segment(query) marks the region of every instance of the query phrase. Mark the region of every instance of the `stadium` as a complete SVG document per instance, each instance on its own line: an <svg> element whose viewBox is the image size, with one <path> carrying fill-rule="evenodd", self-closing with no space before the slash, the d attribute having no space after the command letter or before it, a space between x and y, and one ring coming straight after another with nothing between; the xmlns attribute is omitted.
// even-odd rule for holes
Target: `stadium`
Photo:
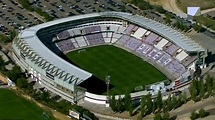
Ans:
<svg viewBox="0 0 215 120"><path fill-rule="evenodd" d="M121 92L117 92L121 94L126 91L130 84L132 85L129 92L134 92L131 90L134 86L151 84L167 79L173 81L177 81L176 85L181 84L189 80L195 70L197 65L201 67L204 66L204 59L205 49L200 45L188 37L164 24L138 15L133 15L129 13L117 12L101 12L74 16L60 19L34 26L21 31L13 42L13 57L17 64L36 81L37 81L44 87L50 91L73 103L77 103L81 100L84 100L96 103L103 104L107 103L107 98L104 94L109 90L116 89ZM105 78L109 78L110 75L110 88L106 86ZM112 69L115 76L122 76L122 79L112 77L111 69ZM122 65L128 65L124 68L115 70L115 68L119 68ZM81 65L79 62L85 62L85 66ZM140 80L149 82L142 84ZM102 72L106 69L110 69L108 72ZM119 62L113 66L115 60ZM132 97L139 95L134 93ZM138 74L138 71L145 71ZM79 57L75 61L75 56ZM106 67L102 67L105 62ZM126 77L130 78L123 81ZM111 68L105 68L111 65ZM119 79L119 82L113 83ZM121 90L117 88L123 88Z"/></svg>

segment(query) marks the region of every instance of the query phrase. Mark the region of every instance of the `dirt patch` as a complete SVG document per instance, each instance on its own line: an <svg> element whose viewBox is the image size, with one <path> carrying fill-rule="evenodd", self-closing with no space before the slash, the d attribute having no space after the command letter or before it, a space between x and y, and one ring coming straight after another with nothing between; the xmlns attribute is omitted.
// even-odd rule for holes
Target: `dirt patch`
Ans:
<svg viewBox="0 0 215 120"><path fill-rule="evenodd" d="M215 7L215 0L177 0L177 2L176 2L178 7L185 12L186 12L187 7L201 7L202 10L213 8Z"/></svg>
<svg viewBox="0 0 215 120"><path fill-rule="evenodd" d="M169 10L167 11L173 12L177 14L184 14L184 12L179 9L176 3L176 0L150 0L148 1L152 4L160 5L164 7L164 9Z"/></svg>

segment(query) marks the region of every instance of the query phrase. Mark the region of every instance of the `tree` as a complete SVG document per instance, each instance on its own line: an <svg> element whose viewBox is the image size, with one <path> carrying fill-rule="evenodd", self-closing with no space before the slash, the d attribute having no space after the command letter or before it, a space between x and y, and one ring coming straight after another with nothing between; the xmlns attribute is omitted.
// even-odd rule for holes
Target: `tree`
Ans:
<svg viewBox="0 0 215 120"><path fill-rule="evenodd" d="M215 79L213 82L213 93L215 96Z"/></svg>
<svg viewBox="0 0 215 120"><path fill-rule="evenodd" d="M161 120L170 120L170 117L169 112L164 112L163 117L163 119Z"/></svg>
<svg viewBox="0 0 215 120"><path fill-rule="evenodd" d="M172 98L171 95L169 95L167 101L167 109L168 111L172 110L173 107L171 106L173 106L171 100L172 102Z"/></svg>
<svg viewBox="0 0 215 120"><path fill-rule="evenodd" d="M139 2L139 0L131 0L131 3L135 5L137 5Z"/></svg>
<svg viewBox="0 0 215 120"><path fill-rule="evenodd" d="M153 102L152 111L154 114L157 108L156 102Z"/></svg>
<svg viewBox="0 0 215 120"><path fill-rule="evenodd" d="M202 107L199 111L199 117L202 118L207 116L208 114Z"/></svg>
<svg viewBox="0 0 215 120"><path fill-rule="evenodd" d="M4 67L4 61L1 55L0 58L0 66L3 67Z"/></svg>
<svg viewBox="0 0 215 120"><path fill-rule="evenodd" d="M133 111L134 109L132 104L130 104L129 111L129 115L132 116L133 115Z"/></svg>
<svg viewBox="0 0 215 120"><path fill-rule="evenodd" d="M17 81L17 87L22 88L27 88L28 87L28 83L26 79L24 78L18 78Z"/></svg>
<svg viewBox="0 0 215 120"><path fill-rule="evenodd" d="M164 112L168 111L167 106L167 101L164 101L163 104L162 109L163 107L163 112Z"/></svg>
<svg viewBox="0 0 215 120"><path fill-rule="evenodd" d="M208 90L206 90L209 96L212 95L212 91L213 79L214 78L210 77L210 75L207 75L206 80L206 84L205 82L206 86L206 89Z"/></svg>
<svg viewBox="0 0 215 120"><path fill-rule="evenodd" d="M120 112L124 111L124 107L121 96L119 94L119 97L117 101L117 111Z"/></svg>
<svg viewBox="0 0 215 120"><path fill-rule="evenodd" d="M121 12L126 12L126 8L125 5L122 5L121 8Z"/></svg>
<svg viewBox="0 0 215 120"><path fill-rule="evenodd" d="M171 22L170 18L168 17L166 17L165 22L166 24L170 24Z"/></svg>
<svg viewBox="0 0 215 120"><path fill-rule="evenodd" d="M49 100L50 95L49 92L45 91L43 91L40 96L40 99L43 101L48 102Z"/></svg>
<svg viewBox="0 0 215 120"><path fill-rule="evenodd" d="M193 80L189 88L189 90L191 97L192 100L195 101L198 94L197 95L198 92L198 88L197 90L198 85L197 84L197 80Z"/></svg>
<svg viewBox="0 0 215 120"><path fill-rule="evenodd" d="M112 95L111 99L109 103L110 103L110 106L113 111L116 111L116 102L115 95Z"/></svg>
<svg viewBox="0 0 215 120"><path fill-rule="evenodd" d="M156 113L158 114L155 114L154 120L162 120L162 115L161 117L160 113Z"/></svg>
<svg viewBox="0 0 215 120"><path fill-rule="evenodd" d="M177 108L177 101L178 103L176 96L174 95L173 94L171 102L172 106L172 108L175 108L173 109Z"/></svg>
<svg viewBox="0 0 215 120"><path fill-rule="evenodd" d="M177 99L177 102L175 108L176 108L180 107L183 103L182 94L180 94Z"/></svg>
<svg viewBox="0 0 215 120"><path fill-rule="evenodd" d="M142 118L146 113L146 104L147 100L146 102L146 96L142 96L141 101L141 106L140 109Z"/></svg>
<svg viewBox="0 0 215 120"><path fill-rule="evenodd" d="M163 14L165 14L167 12L163 7L159 5L160 6L155 6L155 10L160 13Z"/></svg>
<svg viewBox="0 0 215 120"><path fill-rule="evenodd" d="M193 29L198 32L204 32L205 30L202 26L197 24L196 22L193 26Z"/></svg>
<svg viewBox="0 0 215 120"><path fill-rule="evenodd" d="M10 31L9 34L9 41L7 42L11 42L15 37L17 33L16 33L15 29L14 29Z"/></svg>
<svg viewBox="0 0 215 120"><path fill-rule="evenodd" d="M183 92L182 95L182 99L183 103L186 103L188 98L187 99L187 95L186 92Z"/></svg>
<svg viewBox="0 0 215 120"><path fill-rule="evenodd" d="M146 114L150 114L152 111L153 104L151 96L151 94L147 94L146 97L146 102L147 100L146 105L147 111L146 109Z"/></svg>
<svg viewBox="0 0 215 120"><path fill-rule="evenodd" d="M8 39L10 38L3 34L0 34L0 38L1 42L6 43L11 40Z"/></svg>
<svg viewBox="0 0 215 120"><path fill-rule="evenodd" d="M138 3L134 5L137 5L139 9L143 10L152 9L153 7L148 3L150 2L144 1L140 1L142 2L138 2Z"/></svg>
<svg viewBox="0 0 215 120"><path fill-rule="evenodd" d="M190 117L191 120L194 120L198 118L198 114L194 111L192 111Z"/></svg>
<svg viewBox="0 0 215 120"><path fill-rule="evenodd" d="M200 98L204 98L205 94L205 87L202 79L201 81L200 79L199 83L200 93Z"/></svg>
<svg viewBox="0 0 215 120"><path fill-rule="evenodd" d="M14 82L16 83L18 78L22 77L22 73L20 67L16 65L12 68L12 70L7 72L7 74L8 78L9 78Z"/></svg>
<svg viewBox="0 0 215 120"><path fill-rule="evenodd" d="M125 95L125 108L128 112L131 106L131 98L130 93L127 92Z"/></svg>
<svg viewBox="0 0 215 120"><path fill-rule="evenodd" d="M161 91L159 91L157 96L156 101L157 108L162 109L162 101L163 103L162 98Z"/></svg>

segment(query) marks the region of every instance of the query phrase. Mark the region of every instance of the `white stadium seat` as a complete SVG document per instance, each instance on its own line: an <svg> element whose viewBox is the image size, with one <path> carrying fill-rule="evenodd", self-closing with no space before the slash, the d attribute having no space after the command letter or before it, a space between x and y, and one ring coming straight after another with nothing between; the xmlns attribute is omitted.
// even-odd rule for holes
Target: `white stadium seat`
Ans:
<svg viewBox="0 0 215 120"><path fill-rule="evenodd" d="M164 39L159 40L161 41L156 44L158 45L154 45L157 49L162 50L162 49L169 41L163 38Z"/></svg>
<svg viewBox="0 0 215 120"><path fill-rule="evenodd" d="M75 38L79 46L82 47L87 46L87 44L83 37L81 36L82 37L77 37Z"/></svg>

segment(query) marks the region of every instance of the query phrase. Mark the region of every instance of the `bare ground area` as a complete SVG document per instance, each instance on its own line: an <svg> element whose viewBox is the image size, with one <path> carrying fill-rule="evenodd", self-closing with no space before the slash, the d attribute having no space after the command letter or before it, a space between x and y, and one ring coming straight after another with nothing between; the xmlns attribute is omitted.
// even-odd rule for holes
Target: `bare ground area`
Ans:
<svg viewBox="0 0 215 120"><path fill-rule="evenodd" d="M186 8L189 7L201 7L202 10L211 9L209 8L214 8L215 6L215 0L176 0L178 7L185 12L186 12Z"/></svg>
<svg viewBox="0 0 215 120"><path fill-rule="evenodd" d="M183 15L184 17L185 13L179 9L177 5L175 0L149 0L150 2L150 3L163 6L165 9L171 12L173 12L179 15Z"/></svg>

